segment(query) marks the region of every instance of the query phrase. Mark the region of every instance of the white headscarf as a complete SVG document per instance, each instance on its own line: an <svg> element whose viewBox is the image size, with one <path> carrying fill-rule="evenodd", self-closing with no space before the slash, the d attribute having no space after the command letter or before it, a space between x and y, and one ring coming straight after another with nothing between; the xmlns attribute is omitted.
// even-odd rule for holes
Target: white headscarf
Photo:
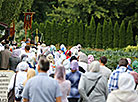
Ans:
<svg viewBox="0 0 138 102"><path fill-rule="evenodd" d="M130 74L126 72L121 74L120 73L118 84L119 90L128 90L129 91L134 90L135 86L135 84L134 77Z"/></svg>
<svg viewBox="0 0 138 102"><path fill-rule="evenodd" d="M17 66L16 71L23 71L24 69L24 71L28 69L29 67L28 63L24 62L20 62Z"/></svg>
<svg viewBox="0 0 138 102"><path fill-rule="evenodd" d="M99 61L93 61L90 65L88 70L92 72L99 72L100 70L100 65Z"/></svg>

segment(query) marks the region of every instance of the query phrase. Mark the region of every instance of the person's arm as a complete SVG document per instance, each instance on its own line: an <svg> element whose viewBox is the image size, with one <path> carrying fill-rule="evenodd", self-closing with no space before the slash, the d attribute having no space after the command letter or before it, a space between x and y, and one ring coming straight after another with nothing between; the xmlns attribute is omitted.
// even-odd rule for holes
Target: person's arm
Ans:
<svg viewBox="0 0 138 102"><path fill-rule="evenodd" d="M29 102L29 100L25 98L23 98L23 102Z"/></svg>
<svg viewBox="0 0 138 102"><path fill-rule="evenodd" d="M56 97L55 95L56 98L56 102L61 102L61 98L62 94L58 83L56 80L56 95L55 93Z"/></svg>
<svg viewBox="0 0 138 102"><path fill-rule="evenodd" d="M69 84L69 88L67 94L68 96L70 94L71 86L71 82L69 80L68 86Z"/></svg>
<svg viewBox="0 0 138 102"><path fill-rule="evenodd" d="M61 97L56 97L56 102L61 102ZM26 101L25 100L25 102L26 102Z"/></svg>
<svg viewBox="0 0 138 102"><path fill-rule="evenodd" d="M86 84L85 83L85 78L82 76L84 75L82 75L79 82L78 89L78 90L80 94L84 100L88 101L88 98L86 92L84 88Z"/></svg>
<svg viewBox="0 0 138 102"><path fill-rule="evenodd" d="M30 80L28 80L23 90L22 94L23 102L29 102L29 92L30 84Z"/></svg>

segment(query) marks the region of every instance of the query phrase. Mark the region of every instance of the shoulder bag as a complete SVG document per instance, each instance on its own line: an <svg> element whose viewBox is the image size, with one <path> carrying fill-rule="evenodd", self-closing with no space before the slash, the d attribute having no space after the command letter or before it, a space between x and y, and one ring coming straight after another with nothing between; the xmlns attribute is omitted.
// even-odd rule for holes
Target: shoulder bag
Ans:
<svg viewBox="0 0 138 102"><path fill-rule="evenodd" d="M9 93L8 91L8 96L7 99L8 97L8 102L14 102L15 98L15 89L16 77L17 74L15 74L14 82L13 87L10 91Z"/></svg>
<svg viewBox="0 0 138 102"><path fill-rule="evenodd" d="M88 98L89 96L94 89L98 81L101 77L101 75L96 81L94 85L87 94ZM83 98L81 97L79 102L82 102L83 100Z"/></svg>

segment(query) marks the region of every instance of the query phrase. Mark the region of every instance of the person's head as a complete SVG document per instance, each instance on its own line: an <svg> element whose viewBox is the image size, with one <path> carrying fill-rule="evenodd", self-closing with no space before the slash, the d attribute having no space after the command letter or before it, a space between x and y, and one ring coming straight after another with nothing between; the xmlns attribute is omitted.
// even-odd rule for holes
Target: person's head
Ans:
<svg viewBox="0 0 138 102"><path fill-rule="evenodd" d="M101 56L103 57L100 57L99 62L105 65L107 62L107 58L105 56Z"/></svg>
<svg viewBox="0 0 138 102"><path fill-rule="evenodd" d="M35 76L35 70L31 68L29 68L27 72L27 80L24 81L23 84L25 87L26 82L31 78Z"/></svg>
<svg viewBox="0 0 138 102"><path fill-rule="evenodd" d="M82 46L80 45L82 44L78 44L77 46L79 52L80 51Z"/></svg>
<svg viewBox="0 0 138 102"><path fill-rule="evenodd" d="M121 73L119 76L118 84L119 90L128 90L129 91L134 90L135 86L135 84L134 77L130 74L126 72L125 73Z"/></svg>
<svg viewBox="0 0 138 102"><path fill-rule="evenodd" d="M17 66L16 71L23 71L27 72L27 71L29 67L28 63L24 62L20 62Z"/></svg>
<svg viewBox="0 0 138 102"><path fill-rule="evenodd" d="M54 62L54 58L52 54L48 54L46 57L49 62L52 63Z"/></svg>
<svg viewBox="0 0 138 102"><path fill-rule="evenodd" d="M88 55L88 64L92 63L93 60L94 62L94 56L92 55Z"/></svg>
<svg viewBox="0 0 138 102"><path fill-rule="evenodd" d="M13 49L12 56L13 57L19 57L20 53L21 55L21 50L19 49L15 49L14 51Z"/></svg>
<svg viewBox="0 0 138 102"><path fill-rule="evenodd" d="M73 60L70 65L71 71L74 72L78 70L79 66L77 60Z"/></svg>
<svg viewBox="0 0 138 102"><path fill-rule="evenodd" d="M35 76L35 70L31 68L29 70L28 68L27 75L27 80L28 80L33 77Z"/></svg>
<svg viewBox="0 0 138 102"><path fill-rule="evenodd" d="M70 52L72 51L67 50L65 53L65 55L70 57L72 53Z"/></svg>
<svg viewBox="0 0 138 102"><path fill-rule="evenodd" d="M21 61L27 62L28 60L28 56L24 54L22 55L21 56Z"/></svg>
<svg viewBox="0 0 138 102"><path fill-rule="evenodd" d="M74 61L72 60L77 60L77 57L76 56L72 56L70 59L70 62Z"/></svg>
<svg viewBox="0 0 138 102"><path fill-rule="evenodd" d="M89 71L94 72L99 72L100 70L100 65L99 61L93 61L89 66L88 72Z"/></svg>
<svg viewBox="0 0 138 102"><path fill-rule="evenodd" d="M55 74L55 78L59 80L65 80L65 70L64 66L60 65L61 66L57 66L56 69Z"/></svg>
<svg viewBox="0 0 138 102"><path fill-rule="evenodd" d="M28 45L25 46L25 51L29 51L30 50L30 46Z"/></svg>
<svg viewBox="0 0 138 102"><path fill-rule="evenodd" d="M40 71L47 72L49 70L50 62L45 58L41 57L39 60L38 65L38 69L39 73Z"/></svg>
<svg viewBox="0 0 138 102"><path fill-rule="evenodd" d="M122 57L119 61L119 66L121 67L122 66L127 67L128 63L127 59L123 58Z"/></svg>
<svg viewBox="0 0 138 102"><path fill-rule="evenodd" d="M87 64L88 62L88 56L86 54L82 53L83 54L80 54L79 58L79 62L83 62Z"/></svg>
<svg viewBox="0 0 138 102"><path fill-rule="evenodd" d="M6 44L5 47L5 49L9 49L9 44Z"/></svg>

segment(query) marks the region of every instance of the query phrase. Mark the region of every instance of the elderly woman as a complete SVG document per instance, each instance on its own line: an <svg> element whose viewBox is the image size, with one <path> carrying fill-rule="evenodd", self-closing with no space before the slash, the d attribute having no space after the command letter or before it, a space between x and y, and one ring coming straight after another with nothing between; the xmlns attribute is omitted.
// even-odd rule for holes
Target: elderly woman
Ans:
<svg viewBox="0 0 138 102"><path fill-rule="evenodd" d="M17 66L21 61L20 57L18 56L21 54L21 50L20 49L16 49L14 50L13 50L12 54L9 59L9 62L10 70L14 70L12 71L16 72L16 68Z"/></svg>
<svg viewBox="0 0 138 102"><path fill-rule="evenodd" d="M13 88L14 80L14 79L16 75L15 86L15 99L16 101L20 101L22 99L18 98L18 94L17 96L18 92L18 88L20 84L24 84L23 83L27 78L27 71L29 67L29 65L25 62L20 62L17 67L19 68L19 69L18 73L13 75L10 81L10 83L8 87L8 92Z"/></svg>
<svg viewBox="0 0 138 102"><path fill-rule="evenodd" d="M106 102L107 97L108 93L107 82L107 78L106 78L100 74L99 69L100 71L100 63L97 61L93 61L90 65L89 67L90 71L85 73L85 74L82 75L80 80L78 89L80 94L82 98L82 102ZM89 91L91 90L93 86L95 86L91 92ZM86 94L90 93L89 96Z"/></svg>
<svg viewBox="0 0 138 102"><path fill-rule="evenodd" d="M60 89L62 93L62 97L61 98L62 102L68 102L67 97L68 94L69 96L71 85L70 81L66 80L65 79L65 68L62 66L58 66L56 69L55 75L55 79L58 81L60 88Z"/></svg>
<svg viewBox="0 0 138 102"><path fill-rule="evenodd" d="M111 92L108 97L107 102L138 102L138 95L134 89L135 87L135 83L134 79L132 75L127 73L122 73L119 77L118 85L119 89Z"/></svg>

